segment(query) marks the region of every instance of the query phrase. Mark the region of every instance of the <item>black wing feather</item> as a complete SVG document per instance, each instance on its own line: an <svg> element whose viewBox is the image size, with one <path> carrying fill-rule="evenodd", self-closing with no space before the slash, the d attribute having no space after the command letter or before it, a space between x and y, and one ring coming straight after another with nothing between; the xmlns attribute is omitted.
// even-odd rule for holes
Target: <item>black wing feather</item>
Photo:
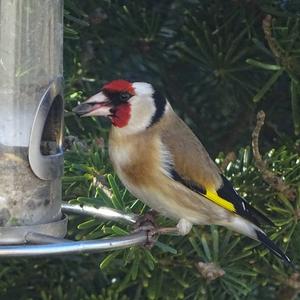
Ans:
<svg viewBox="0 0 300 300"><path fill-rule="evenodd" d="M274 254L278 257L284 260L288 264L293 266L293 264L288 256L271 240L262 232L258 230L256 230L257 237L260 242L266 247Z"/></svg>
<svg viewBox="0 0 300 300"><path fill-rule="evenodd" d="M273 222L262 213L253 207L248 203L240 196L237 193L234 189L232 185L225 176L221 175L223 180L223 185L217 192L218 195L224 199L231 202L234 206L236 210L236 213L240 215L246 219L252 222L258 226L262 223L269 224L267 225L275 226Z"/></svg>
<svg viewBox="0 0 300 300"><path fill-rule="evenodd" d="M217 192L218 196L224 199L233 204L237 214L243 217L253 223L259 226L263 223L268 225L275 226L274 223L263 214L248 203L240 196L236 192L231 184L226 178L225 176L221 175L223 181L223 185ZM205 188L194 182L186 179L179 175L175 169L171 169L170 172L172 178L177 181L184 185L193 191L205 197L206 192Z"/></svg>
<svg viewBox="0 0 300 300"><path fill-rule="evenodd" d="M205 195L206 191L203 187L197 184L190 180L187 180L180 176L176 170L175 169L171 169L171 176L174 180L179 182L198 194Z"/></svg>

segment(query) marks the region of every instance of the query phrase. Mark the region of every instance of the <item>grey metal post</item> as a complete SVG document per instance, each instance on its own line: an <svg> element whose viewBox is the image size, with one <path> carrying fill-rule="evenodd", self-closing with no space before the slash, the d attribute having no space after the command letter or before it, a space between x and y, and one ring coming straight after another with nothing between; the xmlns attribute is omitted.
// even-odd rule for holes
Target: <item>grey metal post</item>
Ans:
<svg viewBox="0 0 300 300"><path fill-rule="evenodd" d="M63 119L62 74L63 19L63 5L62 0L0 0L0 244L23 242L28 230L58 237L64 236L66 229L66 220L62 221L61 206L61 180L63 161L62 143Z"/></svg>

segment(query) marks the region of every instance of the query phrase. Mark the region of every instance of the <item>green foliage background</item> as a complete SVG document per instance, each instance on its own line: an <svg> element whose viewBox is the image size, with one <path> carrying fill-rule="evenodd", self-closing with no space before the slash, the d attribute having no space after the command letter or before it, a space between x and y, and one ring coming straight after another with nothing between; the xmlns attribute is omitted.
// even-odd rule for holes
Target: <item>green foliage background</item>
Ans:
<svg viewBox="0 0 300 300"><path fill-rule="evenodd" d="M261 1L217 0L175 0L155 1L139 0L125 1L65 0L65 36L64 53L67 149L65 157L64 200L98 206L103 205L141 214L149 209L128 193L113 173L107 154L107 136L109 125L106 121L96 118L79 119L71 113L72 107L96 91L107 81L120 78L151 82L166 95L178 113L201 139L220 166L226 154L233 150L237 158L228 164L225 173L243 196L273 219L277 228L265 228L271 237L285 250L297 267L300 262L299 194L300 170L300 86L300 37L300 6L297 0L265 0ZM297 297L300 285L296 270L288 268L254 241L216 226L194 227L187 237L162 236L159 244L150 250L135 248L109 253L42 259L2 260L0 272L0 299L81 299L85 300L140 299L289 299ZM266 123L260 138L261 148L269 169L298 191L293 201L270 187L255 166L250 145L257 112L262 109L266 112ZM87 239L126 234L132 228L108 222L86 218L72 217L68 234L75 239ZM196 267L198 262L213 263L224 271L225 275L209 282ZM270 48L262 28L262 21L268 13L273 16L272 35L276 50ZM174 224L160 216L158 222L161 226ZM296 285L287 279L295 277Z"/></svg>

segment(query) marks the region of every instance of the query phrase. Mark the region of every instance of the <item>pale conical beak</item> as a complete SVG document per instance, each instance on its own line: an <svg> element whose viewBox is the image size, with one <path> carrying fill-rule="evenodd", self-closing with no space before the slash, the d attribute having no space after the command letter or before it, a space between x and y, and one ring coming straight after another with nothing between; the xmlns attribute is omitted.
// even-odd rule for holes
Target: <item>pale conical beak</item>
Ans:
<svg viewBox="0 0 300 300"><path fill-rule="evenodd" d="M84 102L75 107L72 111L76 113L78 115L82 117L91 116L108 116L112 113L110 111L112 107L112 105L107 97L101 92L99 92Z"/></svg>

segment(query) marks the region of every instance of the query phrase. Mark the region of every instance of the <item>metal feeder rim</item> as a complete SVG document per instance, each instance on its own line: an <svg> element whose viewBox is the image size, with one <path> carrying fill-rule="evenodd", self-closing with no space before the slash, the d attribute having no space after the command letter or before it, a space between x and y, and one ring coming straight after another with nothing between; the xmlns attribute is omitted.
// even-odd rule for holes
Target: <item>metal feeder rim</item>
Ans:
<svg viewBox="0 0 300 300"><path fill-rule="evenodd" d="M66 235L67 231L67 225L68 219L66 215L63 215L60 219L49 223L41 224L30 225L14 226L0 227L0 245L4 245L21 244L27 243L26 237L28 233L33 232L40 234L48 235L57 238L62 238Z"/></svg>

